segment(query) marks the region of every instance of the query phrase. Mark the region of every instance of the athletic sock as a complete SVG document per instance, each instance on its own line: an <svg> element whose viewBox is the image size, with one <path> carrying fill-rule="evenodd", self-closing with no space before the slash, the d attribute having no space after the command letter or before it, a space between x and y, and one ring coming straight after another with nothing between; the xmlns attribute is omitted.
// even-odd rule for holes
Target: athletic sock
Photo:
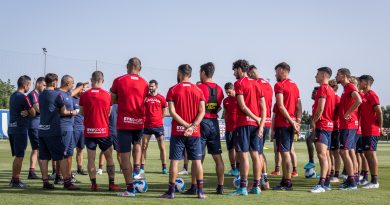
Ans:
<svg viewBox="0 0 390 205"><path fill-rule="evenodd" d="M168 186L168 194L173 194L175 191L175 183L171 183L171 181Z"/></svg>
<svg viewBox="0 0 390 205"><path fill-rule="evenodd" d="M292 187L292 180L290 179L285 179L285 183L283 183L287 186L285 187Z"/></svg>
<svg viewBox="0 0 390 205"><path fill-rule="evenodd" d="M109 185L111 185L115 184L115 179L113 178L109 178Z"/></svg>
<svg viewBox="0 0 390 205"><path fill-rule="evenodd" d="M133 183L128 183L130 184L126 184L126 190L129 192L134 193L134 188Z"/></svg>
<svg viewBox="0 0 390 205"><path fill-rule="evenodd" d="M329 186L330 185L330 181L331 177L330 175L327 175L325 179L325 183L324 184L325 186Z"/></svg>
<svg viewBox="0 0 390 205"><path fill-rule="evenodd" d="M236 163L236 167L239 171L240 167L240 163Z"/></svg>
<svg viewBox="0 0 390 205"><path fill-rule="evenodd" d="M136 174L139 174L140 165L138 164L134 164L133 168L133 172Z"/></svg>
<svg viewBox="0 0 390 205"><path fill-rule="evenodd" d="M35 172L35 168L30 168L29 170L29 174L34 174Z"/></svg>
<svg viewBox="0 0 390 205"><path fill-rule="evenodd" d="M90 179L92 185L95 185L96 183L96 178L92 178L94 179Z"/></svg>
<svg viewBox="0 0 390 205"><path fill-rule="evenodd" d="M333 170L331 170L330 175L331 177L335 177L335 171Z"/></svg>
<svg viewBox="0 0 390 205"><path fill-rule="evenodd" d="M188 168L188 164L184 164L183 166L183 170L184 168L187 172Z"/></svg>
<svg viewBox="0 0 390 205"><path fill-rule="evenodd" d="M325 184L325 178L320 178L318 185L324 186Z"/></svg>
<svg viewBox="0 0 390 205"><path fill-rule="evenodd" d="M197 183L198 193L203 193L204 182L203 179L199 179L201 180L197 180Z"/></svg>
<svg viewBox="0 0 390 205"><path fill-rule="evenodd" d="M102 169L103 167L103 165L99 164L99 169Z"/></svg>
<svg viewBox="0 0 390 205"><path fill-rule="evenodd" d="M162 164L162 169L166 169L166 164Z"/></svg>
<svg viewBox="0 0 390 205"><path fill-rule="evenodd" d="M264 181L264 182L268 182L268 180L267 173L263 173L262 177Z"/></svg>
<svg viewBox="0 0 390 205"><path fill-rule="evenodd" d="M235 163L231 163L231 169L234 170L236 169L236 164Z"/></svg>
<svg viewBox="0 0 390 205"><path fill-rule="evenodd" d="M260 183L260 180L254 180L253 183L253 187L259 187Z"/></svg>
<svg viewBox="0 0 390 205"><path fill-rule="evenodd" d="M280 172L280 166L275 166L275 172Z"/></svg>
<svg viewBox="0 0 390 205"><path fill-rule="evenodd" d="M240 188L248 187L247 186L247 181L248 183L247 179L241 179L240 182Z"/></svg>
<svg viewBox="0 0 390 205"><path fill-rule="evenodd" d="M293 167L293 171L291 172L297 172L297 167Z"/></svg>
<svg viewBox="0 0 390 205"><path fill-rule="evenodd" d="M363 171L363 179L368 181L368 171Z"/></svg>
<svg viewBox="0 0 390 205"><path fill-rule="evenodd" d="M141 164L140 167L140 169L144 170L145 164Z"/></svg>
<svg viewBox="0 0 390 205"><path fill-rule="evenodd" d="M335 171L335 173L334 177L339 178L339 171Z"/></svg>
<svg viewBox="0 0 390 205"><path fill-rule="evenodd" d="M377 184L378 182L377 175L371 175L371 183L373 184Z"/></svg>

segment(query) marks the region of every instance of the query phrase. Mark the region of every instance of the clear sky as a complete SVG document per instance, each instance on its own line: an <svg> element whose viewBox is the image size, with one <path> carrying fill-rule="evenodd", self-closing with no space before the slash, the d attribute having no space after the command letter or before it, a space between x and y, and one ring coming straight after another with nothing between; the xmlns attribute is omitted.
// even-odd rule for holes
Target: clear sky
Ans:
<svg viewBox="0 0 390 205"><path fill-rule="evenodd" d="M176 83L176 70L179 64L188 63L193 67L193 83L199 79L199 66L209 61L215 62L216 67L215 79L221 86L228 81L234 81L231 68L232 62L243 57L259 68L262 76L271 79L271 84L275 83L273 67L279 62L286 61L292 67L291 78L297 82L300 87L304 108L309 111L311 107L310 93L315 83L314 76L318 67L329 66L336 72L338 68L347 67L352 71L353 75L370 74L375 78L374 88L380 96L383 105L390 105L390 97L388 89L390 73L388 69L390 56L390 1L277 1L145 1L103 1L93 0L74 1L11 0L0 2L0 78L4 80L10 78L14 81L19 76L25 73L35 78L43 74L43 58L41 48L46 47L48 51L47 70L62 75L66 73L74 76L78 82L87 80L95 67L95 60L98 60L98 68L106 74L105 88L109 88L114 78L126 72L125 65L130 57L137 56L141 59L143 66L142 74L148 80L155 78L160 82L160 92L165 95L169 87Z"/></svg>

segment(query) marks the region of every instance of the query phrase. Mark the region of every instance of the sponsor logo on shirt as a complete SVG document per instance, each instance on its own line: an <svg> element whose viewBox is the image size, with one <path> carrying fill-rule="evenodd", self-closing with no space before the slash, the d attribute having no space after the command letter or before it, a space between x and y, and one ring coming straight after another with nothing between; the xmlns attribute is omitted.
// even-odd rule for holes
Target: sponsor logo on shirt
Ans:
<svg viewBox="0 0 390 205"><path fill-rule="evenodd" d="M91 92L95 93L99 93L101 91L97 90L91 90Z"/></svg>
<svg viewBox="0 0 390 205"><path fill-rule="evenodd" d="M180 126L180 125L176 127L176 131L179 132L185 132L186 128L184 126ZM196 128L195 127L194 132L197 132L198 128Z"/></svg>
<svg viewBox="0 0 390 205"><path fill-rule="evenodd" d="M50 125L39 125L38 129L43 130L50 130Z"/></svg>
<svg viewBox="0 0 390 205"><path fill-rule="evenodd" d="M87 128L87 133L90 134L103 134L107 133L107 128Z"/></svg>
<svg viewBox="0 0 390 205"><path fill-rule="evenodd" d="M155 102L157 103L161 103L162 102L158 99L154 98L148 98L147 97L146 102L156 103Z"/></svg>
<svg viewBox="0 0 390 205"><path fill-rule="evenodd" d="M140 79L136 76L131 76L131 79L134 80L138 80Z"/></svg>
<svg viewBox="0 0 390 205"><path fill-rule="evenodd" d="M9 127L13 127L11 128L17 127L17 122L15 121L16 122L11 122L9 123Z"/></svg>
<svg viewBox="0 0 390 205"><path fill-rule="evenodd" d="M128 117L124 117L123 120L124 123L132 124L136 124L141 125L143 124L143 119L141 119L143 118L139 119Z"/></svg>

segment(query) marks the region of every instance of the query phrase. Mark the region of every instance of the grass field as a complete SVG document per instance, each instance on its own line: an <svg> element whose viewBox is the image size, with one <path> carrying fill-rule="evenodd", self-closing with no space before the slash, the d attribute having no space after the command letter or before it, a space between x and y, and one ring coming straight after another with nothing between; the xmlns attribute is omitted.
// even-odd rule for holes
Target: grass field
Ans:
<svg viewBox="0 0 390 205"><path fill-rule="evenodd" d="M22 174L22 179L30 185L30 188L26 190L17 190L9 188L8 185L11 175L11 169L12 159L10 155L9 143L6 141L0 141L0 204L88 204L94 205L103 204L113 204L117 205L122 204L222 204L239 204L241 203L250 204L328 204L334 203L341 204L390 204L390 144L383 143L379 145L379 179L381 188L378 190L373 190L343 191L337 190L337 184L333 184L334 190L320 194L312 194L307 191L317 183L317 179L305 179L303 176L303 167L307 160L306 147L304 143L295 143L295 147L298 155L299 163L299 177L293 179L294 187L294 191L288 192L265 191L259 196L238 197L220 196L212 194L215 190L216 182L216 176L214 170L214 163L209 155L206 159L204 165L205 175L205 190L208 198L204 200L199 200L192 196L176 194L176 199L172 200L159 199L158 196L167 189L167 184L168 176L160 174L161 168L158 152L158 148L156 142L151 142L146 168L146 174L149 185L149 192L142 194L138 194L136 198L121 198L112 193L105 191L107 188L107 175L105 173L97 178L98 184L100 184L102 191L98 192L89 192L90 185L88 176L78 176L76 177L84 183L80 184L82 191L68 191L64 190L59 186L53 191L45 191L41 190L42 184L40 180L27 180L28 161L26 157L24 162ZM225 193L229 192L233 190L232 183L232 177L225 177ZM124 180L122 174L118 173L116 176L117 182L124 188ZM271 187L280 181L280 177L270 177ZM223 155L225 162L226 172L230 167L228 161L226 151ZM273 153L272 149L265 150L267 158L273 159ZM189 186L190 176L183 177ZM269 168L273 169L274 163L269 160ZM86 153L84 156L84 166L86 166ZM267 142L265 147L270 147L271 143ZM26 156L29 156L30 150L28 150Z"/></svg>

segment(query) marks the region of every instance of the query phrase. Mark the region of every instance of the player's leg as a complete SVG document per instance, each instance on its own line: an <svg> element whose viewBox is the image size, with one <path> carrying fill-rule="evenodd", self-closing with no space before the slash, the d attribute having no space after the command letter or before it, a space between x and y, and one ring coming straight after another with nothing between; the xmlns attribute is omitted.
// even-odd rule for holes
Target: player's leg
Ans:
<svg viewBox="0 0 390 205"><path fill-rule="evenodd" d="M216 169L217 176L218 180L217 179L218 186L216 190L217 190L216 194L222 194L224 193L223 189L224 183L224 163L221 154L216 154L212 156L216 165L215 169Z"/></svg>
<svg viewBox="0 0 390 205"><path fill-rule="evenodd" d="M231 169L228 173L229 176L235 176L233 172L236 170L236 163L235 158L236 160L235 152L233 148L233 139L232 141L233 132L230 132L226 131L225 134L225 139L226 145L228 152L228 156L231 167Z"/></svg>
<svg viewBox="0 0 390 205"><path fill-rule="evenodd" d="M38 130L36 129L28 129L28 134L31 146L30 163L28 178L29 179L40 179L36 174L35 172L36 164L38 160L39 147L39 143Z"/></svg>
<svg viewBox="0 0 390 205"><path fill-rule="evenodd" d="M371 182L363 187L363 188L370 189L375 188L379 188L378 177L378 164L376 152L377 148L378 138L377 136L370 136L366 137L363 137L363 150L368 162L369 167L371 175Z"/></svg>
<svg viewBox="0 0 390 205"><path fill-rule="evenodd" d="M142 151L141 152L141 156L140 169L142 170L141 173L144 169L145 163L146 163L147 151L149 144L149 140L150 142L151 135L147 134L144 133L141 143L141 147Z"/></svg>
<svg viewBox="0 0 390 205"><path fill-rule="evenodd" d="M360 175L362 178L361 182L360 180L360 185L364 186L364 185L368 184L368 172L369 168L367 159L364 154L362 149L361 152L362 153L359 153L362 160L362 167ZM362 148L363 150L363 147Z"/></svg>
<svg viewBox="0 0 390 205"><path fill-rule="evenodd" d="M325 192L325 182L327 178L329 169L329 161L328 163L329 158L328 151L328 147L327 132L319 129L316 129L315 133L315 137L314 142L315 140L315 146L320 166L320 178L318 183L311 191L312 193L316 193Z"/></svg>
<svg viewBox="0 0 390 205"><path fill-rule="evenodd" d="M207 197L206 196L203 189L204 185L203 174L203 167L200 156L202 152L201 143L201 141L199 137L190 137L185 144L185 147L187 151L188 160L191 160L194 165L195 170L196 174L197 194L198 198L200 199L204 199Z"/></svg>
<svg viewBox="0 0 390 205"><path fill-rule="evenodd" d="M86 138L85 140L87 148L87 156L88 160L87 165L88 172L91 183L91 191L96 191L98 190L98 186L96 182L96 173L97 173L95 165L96 151L97 144L95 139L90 138Z"/></svg>
<svg viewBox="0 0 390 205"><path fill-rule="evenodd" d="M104 165L106 160L104 155L103 152L100 151L99 156L99 160L98 167L99 165L97 172L98 175L102 175L103 171L103 167Z"/></svg>
<svg viewBox="0 0 390 205"><path fill-rule="evenodd" d="M261 193L260 184L261 175L262 171L262 167L263 161L262 162L263 148L263 136L260 137L258 134L258 130L259 128L251 126L250 140L249 153L251 157L252 161L253 171L253 185L251 191L250 189L250 193L255 194L259 194Z"/></svg>
<svg viewBox="0 0 390 205"><path fill-rule="evenodd" d="M109 182L109 191L120 191L120 186L116 184L115 183L115 166L112 154L113 150L112 141L109 136L105 138L102 138L98 139L99 148L101 149L105 156L107 163L106 168L108 176Z"/></svg>
<svg viewBox="0 0 390 205"><path fill-rule="evenodd" d="M13 156L15 156L12 167L12 177L11 181L10 186L16 188L20 188L24 189L28 187L25 183L23 183L20 179L21 170L25 153L25 151L27 147L27 137L28 139L27 133L25 134L16 134L12 135L13 144Z"/></svg>
<svg viewBox="0 0 390 205"><path fill-rule="evenodd" d="M76 149L76 154L77 170L77 174L82 175L86 175L88 174L84 172L83 167L83 150L85 146L85 138L82 130L77 131L76 130L74 134L75 135Z"/></svg>
<svg viewBox="0 0 390 205"><path fill-rule="evenodd" d="M270 128L265 127L263 133L262 139L259 140L259 148L261 148L261 154L259 150L259 157L261 157L262 163L262 170L261 181L261 185L262 189L268 190L270 188L269 185L267 174L267 160L265 155L263 152L264 146L266 141L266 137L269 135L270 129ZM260 144L261 142L261 146Z"/></svg>
<svg viewBox="0 0 390 205"><path fill-rule="evenodd" d="M313 168L315 167L314 158L314 148L313 139L314 135L313 137L314 132L311 132L309 136L307 136L306 140L306 144L309 158L309 162L304 166L304 169L308 169Z"/></svg>
<svg viewBox="0 0 390 205"><path fill-rule="evenodd" d="M274 154L275 168L273 172L271 172L271 175L278 175L276 176L280 175L280 163L281 155L279 151L278 153L278 147L276 143L276 139L273 139L274 150Z"/></svg>
<svg viewBox="0 0 390 205"><path fill-rule="evenodd" d="M39 154L40 152L39 159L39 163L40 169L42 176L43 185L43 189L54 189L54 185L50 183L49 184L48 165L48 160L52 159L51 158L51 156L46 144L48 142L44 141L48 139L43 138L39 138L39 144L41 145L39 148Z"/></svg>
<svg viewBox="0 0 390 205"><path fill-rule="evenodd" d="M133 183L133 172L131 160L132 140L133 135L132 131L124 130L118 130L118 142L119 148L121 155L120 154L121 160L121 167L123 175L125 180L126 186L126 191L117 195L125 197L135 197L135 191Z"/></svg>
<svg viewBox="0 0 390 205"><path fill-rule="evenodd" d="M298 167L298 162L297 155L295 151L294 145L292 145L291 148L290 157L291 155L292 169L292 177L296 177L298 176L297 165Z"/></svg>
<svg viewBox="0 0 390 205"><path fill-rule="evenodd" d="M161 135L161 136L157 138L158 145L160 152L160 157L162 168L162 172L163 174L167 174L168 172L167 173L166 160L166 152L165 143L165 139L164 135Z"/></svg>
<svg viewBox="0 0 390 205"><path fill-rule="evenodd" d="M350 155L350 153L355 153L353 152L355 151L351 152L351 150L354 150L353 147L354 141L354 137L356 130L352 130L346 129L348 130L341 130L340 133L340 146L341 154L348 177L346 181L342 185L338 186L343 189L347 188L348 189L352 189L352 190L356 189L356 186L354 174L354 166L353 161Z"/></svg>
<svg viewBox="0 0 390 205"><path fill-rule="evenodd" d="M141 161L142 149L142 145L143 131L142 130L138 130L136 131L132 131L133 133L132 143L133 147L133 171L134 179L138 180L143 179L145 178L144 173L141 173L140 171Z"/></svg>
<svg viewBox="0 0 390 205"><path fill-rule="evenodd" d="M292 190L291 173L292 164L291 159L291 152L293 136L294 131L292 127L289 127L285 128L276 128L275 131L275 138L277 146L277 151L281 153L282 163L282 167L283 177L281 182L280 185L273 188L275 190Z"/></svg>

